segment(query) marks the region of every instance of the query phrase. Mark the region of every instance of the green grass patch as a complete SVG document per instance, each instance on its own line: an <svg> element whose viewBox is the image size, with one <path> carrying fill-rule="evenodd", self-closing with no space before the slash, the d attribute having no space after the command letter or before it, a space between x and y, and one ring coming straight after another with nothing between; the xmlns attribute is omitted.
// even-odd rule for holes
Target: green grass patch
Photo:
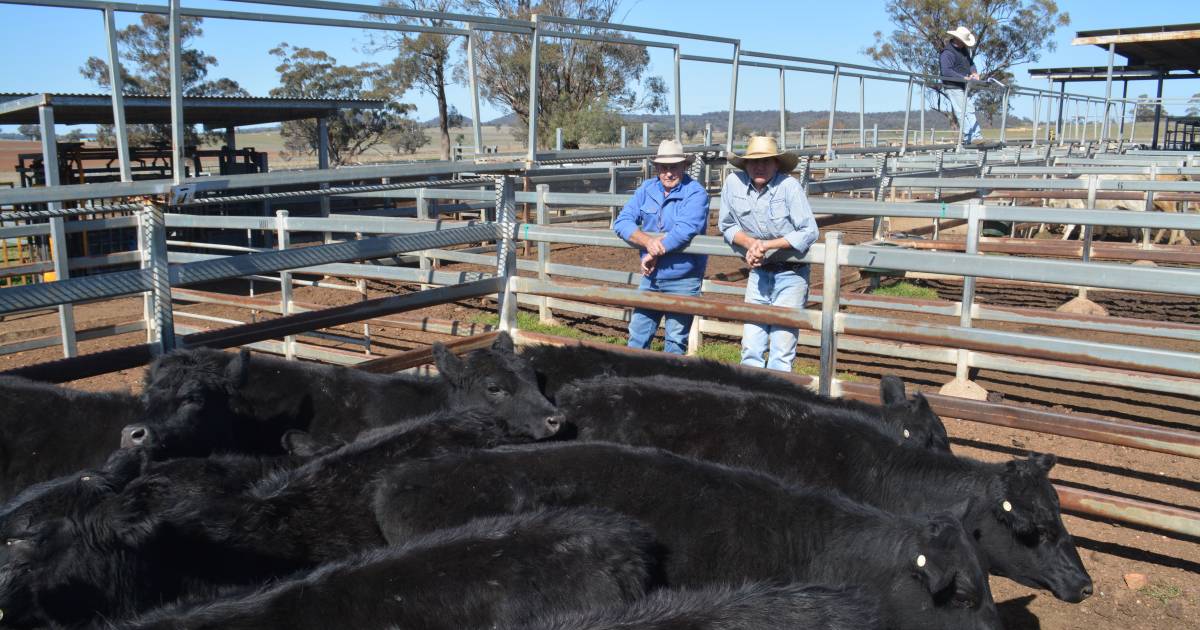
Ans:
<svg viewBox="0 0 1200 630"><path fill-rule="evenodd" d="M700 358L726 363L739 363L741 359L741 346L737 344L720 342L714 342L701 344L698 354Z"/></svg>
<svg viewBox="0 0 1200 630"><path fill-rule="evenodd" d="M816 377L820 375L820 367L819 363L795 362L793 365L793 373ZM855 382L859 380L856 374L847 372L837 373L836 379L849 382Z"/></svg>
<svg viewBox="0 0 1200 630"><path fill-rule="evenodd" d="M1138 592L1146 597L1158 600L1160 603L1165 604L1169 601L1182 595L1182 590L1180 587L1159 582L1155 582L1141 588Z"/></svg>
<svg viewBox="0 0 1200 630"><path fill-rule="evenodd" d="M624 344L626 340L622 337L596 335L558 324L548 324L541 322L537 314L520 311L517 314L517 326L521 330L574 339L618 345ZM471 322L494 326L499 326L499 314L483 313L472 317ZM655 342L660 350L662 346L661 342Z"/></svg>
<svg viewBox="0 0 1200 630"><path fill-rule="evenodd" d="M937 291L931 288L919 286L905 281L902 281L891 285L882 286L872 292L873 295L932 300L938 299Z"/></svg>

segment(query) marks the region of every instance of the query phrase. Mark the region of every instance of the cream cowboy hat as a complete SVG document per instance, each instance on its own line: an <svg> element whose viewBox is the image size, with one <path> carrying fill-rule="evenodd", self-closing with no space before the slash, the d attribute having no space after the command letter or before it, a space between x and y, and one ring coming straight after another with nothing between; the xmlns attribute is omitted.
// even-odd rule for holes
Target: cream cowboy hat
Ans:
<svg viewBox="0 0 1200 630"><path fill-rule="evenodd" d="M695 160L695 155L685 154L683 145L679 141L671 139L666 139L661 142L658 148L657 153L650 161L654 163L669 164L686 163L690 164Z"/></svg>
<svg viewBox="0 0 1200 630"><path fill-rule="evenodd" d="M959 26L954 30L945 32L946 33L960 40L968 47L974 47L976 44L976 38L972 32L965 26Z"/></svg>
<svg viewBox="0 0 1200 630"><path fill-rule="evenodd" d="M777 161L782 172L792 172L799 162L799 156L793 153L780 151L774 138L767 136L751 136L745 153L741 156L731 155L727 157L727 161L732 165L740 169L744 169L745 160L773 158Z"/></svg>

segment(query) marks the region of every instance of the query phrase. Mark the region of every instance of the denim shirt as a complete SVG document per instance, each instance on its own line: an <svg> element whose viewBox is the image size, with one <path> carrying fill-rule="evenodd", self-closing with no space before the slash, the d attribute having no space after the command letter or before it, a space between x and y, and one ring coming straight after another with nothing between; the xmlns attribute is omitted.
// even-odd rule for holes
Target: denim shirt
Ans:
<svg viewBox="0 0 1200 630"><path fill-rule="evenodd" d="M783 237L798 254L804 255L818 237L818 229L813 212L802 187L798 180L782 172L770 180L761 192L754 189L747 174L743 172L733 172L725 180L722 191L718 226L727 242L733 244L735 235L742 231L757 239L768 240Z"/></svg>
<svg viewBox="0 0 1200 630"><path fill-rule="evenodd" d="M627 241L636 230L653 233L665 233L662 243L668 252L657 261L655 271L650 275L652 279L667 280L688 277L702 277L706 267L707 257L703 255L679 253L675 251L687 246L695 235L706 233L708 225L709 196L701 184L684 174L680 184L668 193L657 178L645 181L621 210L613 225L614 233ZM645 250L641 249L640 254L645 255Z"/></svg>

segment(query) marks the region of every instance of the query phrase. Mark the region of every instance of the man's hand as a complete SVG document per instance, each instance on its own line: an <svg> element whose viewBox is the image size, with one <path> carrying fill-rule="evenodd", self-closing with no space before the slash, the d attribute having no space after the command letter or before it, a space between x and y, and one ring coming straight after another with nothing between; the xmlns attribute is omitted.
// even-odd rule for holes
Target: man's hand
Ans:
<svg viewBox="0 0 1200 630"><path fill-rule="evenodd" d="M664 245L662 243L662 237L656 238L647 238L646 240L645 247L648 253L656 257L664 256L667 252Z"/></svg>
<svg viewBox="0 0 1200 630"><path fill-rule="evenodd" d="M657 256L650 254L646 254L641 257L640 268L642 275L647 276L654 272L657 262Z"/></svg>
<svg viewBox="0 0 1200 630"><path fill-rule="evenodd" d="M767 251L764 241L756 239L755 238L747 249L745 259L748 265L753 268L761 267Z"/></svg>

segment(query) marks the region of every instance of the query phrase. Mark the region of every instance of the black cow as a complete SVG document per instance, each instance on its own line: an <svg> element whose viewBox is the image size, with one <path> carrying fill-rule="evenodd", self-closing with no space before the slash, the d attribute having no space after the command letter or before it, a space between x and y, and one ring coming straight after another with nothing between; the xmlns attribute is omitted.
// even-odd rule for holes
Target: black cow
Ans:
<svg viewBox="0 0 1200 630"><path fill-rule="evenodd" d="M77 471L102 465L110 453L119 447L122 427L142 419L142 407L137 397L121 392L88 392L28 380L20 377L0 376L0 503L31 484L52 479Z"/></svg>
<svg viewBox="0 0 1200 630"><path fill-rule="evenodd" d="M132 623L113 626L127 630L245 630L273 628L324 630L337 627L370 630L397 628L429 630L459 630L508 624L524 628L534 617L550 610L627 604L646 592L653 566L653 541L647 530L629 518L599 509L539 511L517 516L477 519L457 528L435 532L394 548L372 551L322 566L311 573L281 582L251 594L154 612Z"/></svg>
<svg viewBox="0 0 1200 630"><path fill-rule="evenodd" d="M884 630L878 616L879 598L860 588L835 589L797 584L749 583L737 588L723 585L694 590L661 589L630 605L578 611L543 617L532 623L504 630L796 630Z"/></svg>
<svg viewBox="0 0 1200 630"><path fill-rule="evenodd" d="M558 429L553 419L539 418L518 422L497 416L489 410L467 409L444 412L391 427L295 468L272 473L239 493L237 475L226 476L227 483L194 483L160 474L144 474L130 482L120 494L62 518L36 524L0 551L0 607L8 624L18 628L48 623L67 625L83 623L95 617L120 618L184 596L204 597L222 586L255 584L384 543L371 511L372 482L383 467L399 459L432 455L459 448L482 448L545 437Z"/></svg>
<svg viewBox="0 0 1200 630"><path fill-rule="evenodd" d="M205 455L212 452L231 451L267 454L279 453L281 437L289 430L301 429L320 442L348 441L362 431L431 413L440 409L476 405L491 407L506 418L551 417L557 412L538 390L533 369L514 353L511 338L502 333L489 349L475 350L461 359L435 343L434 352L440 376L431 378L399 374L385 375L368 373L350 368L306 363L253 356L245 349L237 355L205 348L172 353L158 359L148 370L144 395L148 421L124 428L123 444L150 447L162 456Z"/></svg>
<svg viewBox="0 0 1200 630"><path fill-rule="evenodd" d="M403 541L414 535L478 517L550 507L595 506L625 513L650 526L664 549L663 574L667 586L694 587L725 582L782 580L833 585L861 585L881 595L881 612L886 627L907 630L1000 628L985 574L957 517L949 513L919 518L886 513L826 491L797 489L761 473L682 457L664 451L601 443L569 443L533 448L512 447L455 454L403 464L383 475L375 506L381 528L390 541Z"/></svg>
<svg viewBox="0 0 1200 630"><path fill-rule="evenodd" d="M559 407L580 438L663 448L677 453L759 470L791 482L835 489L851 498L895 513L916 514L944 510L968 497L975 500L964 522L990 571L1029 586L1047 588L1064 601L1078 602L1092 594L1092 584L1061 518L1057 496L1046 475L1056 460L1048 454L1006 464L988 464L946 453L894 448L886 438L862 424L822 413L796 414L783 399L661 376L636 379L598 379L582 381L559 391Z"/></svg>
<svg viewBox="0 0 1200 630"><path fill-rule="evenodd" d="M689 359L659 353L653 354L608 350L582 345L563 346L531 345L522 349L522 355L533 365L545 394L554 401L563 386L578 380L596 377L638 377L663 375L724 385L750 392L772 394L789 398L799 407L831 412L868 421L900 443L949 452L950 444L944 425L922 394L917 393L910 399L906 397L904 383L890 374L881 379L880 386L882 407L846 399L821 396L804 387L772 375L766 370L752 370L709 360Z"/></svg>

